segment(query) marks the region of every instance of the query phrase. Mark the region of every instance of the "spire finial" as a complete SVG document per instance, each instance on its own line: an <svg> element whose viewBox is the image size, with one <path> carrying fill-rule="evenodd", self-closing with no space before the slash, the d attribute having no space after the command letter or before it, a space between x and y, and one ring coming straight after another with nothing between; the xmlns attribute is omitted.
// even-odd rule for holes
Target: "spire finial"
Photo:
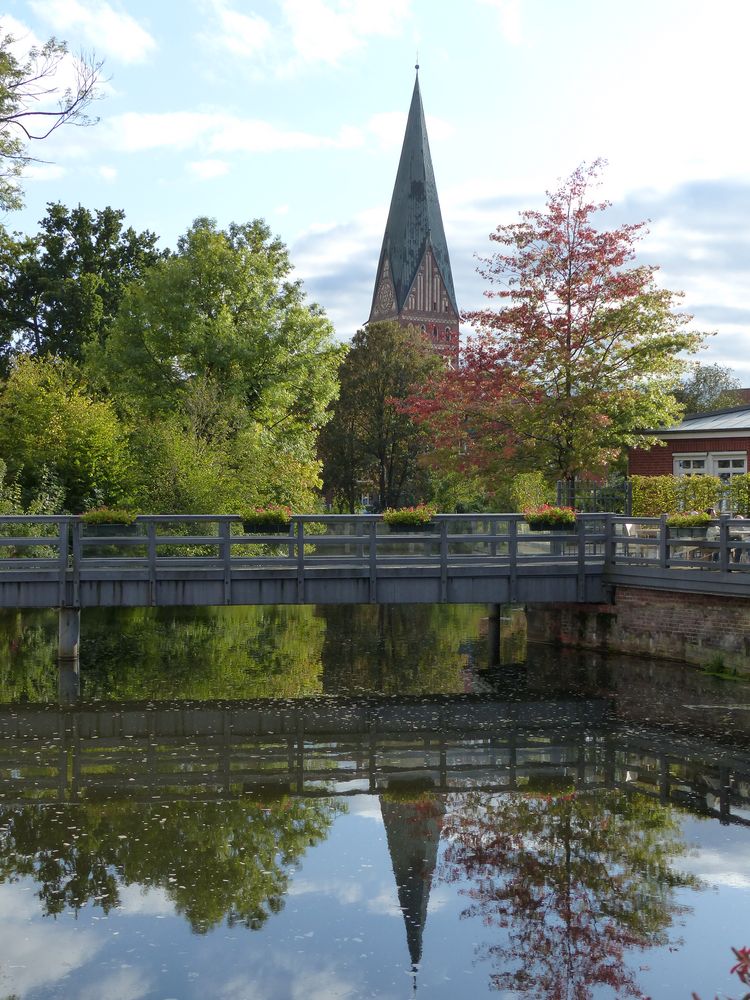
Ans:
<svg viewBox="0 0 750 1000"><path fill-rule="evenodd" d="M418 48L416 52L415 70L416 70L418 75L419 67L420 69L419 63Z"/></svg>

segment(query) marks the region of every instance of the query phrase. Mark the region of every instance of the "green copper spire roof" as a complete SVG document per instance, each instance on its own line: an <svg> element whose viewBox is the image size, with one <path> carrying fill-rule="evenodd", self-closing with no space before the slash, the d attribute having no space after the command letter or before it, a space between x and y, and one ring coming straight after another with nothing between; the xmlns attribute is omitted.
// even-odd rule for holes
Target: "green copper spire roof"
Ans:
<svg viewBox="0 0 750 1000"><path fill-rule="evenodd" d="M388 258L395 289L397 310L402 310L427 246L431 247L453 310L458 313L447 245L440 209L428 140L425 119L417 74L415 82L380 258L376 283L377 290L385 260Z"/></svg>

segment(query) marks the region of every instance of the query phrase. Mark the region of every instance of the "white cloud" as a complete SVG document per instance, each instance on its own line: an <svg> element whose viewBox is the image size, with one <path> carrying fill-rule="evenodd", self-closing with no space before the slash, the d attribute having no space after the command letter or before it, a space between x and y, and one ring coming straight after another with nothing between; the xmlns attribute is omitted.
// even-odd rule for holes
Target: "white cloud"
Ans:
<svg viewBox="0 0 750 1000"><path fill-rule="evenodd" d="M31 0L31 7L40 19L47 23L64 37L76 36L82 37L93 46L98 54L110 56L124 63L142 62L157 47L154 38L128 13L116 10L103 0Z"/></svg>
<svg viewBox="0 0 750 1000"><path fill-rule="evenodd" d="M23 174L24 180L31 181L47 181L59 179L66 174L65 168L57 164L47 163L32 163L26 167Z"/></svg>
<svg viewBox="0 0 750 1000"><path fill-rule="evenodd" d="M520 45L522 41L521 10L520 0L479 0L480 5L490 7L496 11L502 37L508 43L515 46Z"/></svg>
<svg viewBox="0 0 750 1000"><path fill-rule="evenodd" d="M218 30L213 37L214 42L232 53L245 58L252 58L263 52L270 44L272 37L272 28L269 22L258 14L247 14L232 10L224 0L214 0L213 6L218 22Z"/></svg>
<svg viewBox="0 0 750 1000"><path fill-rule="evenodd" d="M209 180L226 175L230 169L230 164L225 161L217 159L207 159L205 160L195 161L188 163L188 169L193 175L202 180Z"/></svg>
<svg viewBox="0 0 750 1000"><path fill-rule="evenodd" d="M234 152L267 153L282 151L329 148L351 148L362 143L362 135L359 130L345 128L332 137L296 130L286 130L266 121L255 119L247 119L214 111L145 113L130 112L109 119L103 133L107 147L129 152L160 148L182 150L198 145L212 152Z"/></svg>
<svg viewBox="0 0 750 1000"><path fill-rule="evenodd" d="M110 182L116 180L118 172L116 168L108 165L103 165L98 168L99 176L103 179Z"/></svg>
<svg viewBox="0 0 750 1000"><path fill-rule="evenodd" d="M208 36L211 43L241 57L253 60L256 69L260 63L281 75L289 75L315 65L337 66L347 57L361 50L371 37L394 37L399 35L410 15L410 0L281 0L281 21L274 24L256 14L247 14L231 7L226 0L210 0L216 22Z"/></svg>

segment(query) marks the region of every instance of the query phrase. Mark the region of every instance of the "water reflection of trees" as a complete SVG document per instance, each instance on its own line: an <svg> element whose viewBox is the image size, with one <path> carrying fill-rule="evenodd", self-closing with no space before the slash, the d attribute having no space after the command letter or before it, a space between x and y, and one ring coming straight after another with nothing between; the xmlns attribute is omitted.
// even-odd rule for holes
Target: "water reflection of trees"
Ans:
<svg viewBox="0 0 750 1000"><path fill-rule="evenodd" d="M321 693L321 653L326 624L316 616L314 607L272 607L88 609L82 614L81 671L83 694L86 699L116 699L167 698L198 699L308 696ZM0 615L0 699L5 702L22 699L33 702L56 701L57 612L26 612Z"/></svg>
<svg viewBox="0 0 750 1000"><path fill-rule="evenodd" d="M477 656L486 658L485 643L478 641L480 619L487 616L487 605L382 605L338 606L319 607L318 612L326 621L326 633L322 656L324 667L324 691L343 694L367 692L408 695L459 693L464 691L467 680L466 672Z"/></svg>
<svg viewBox="0 0 750 1000"><path fill-rule="evenodd" d="M326 838L335 815L346 807L325 799L303 801L285 797L267 804L246 801L157 803L146 805L107 802L88 805L34 806L0 809L0 882L31 876L36 882L43 912L50 916L92 904L106 912L120 904L121 888L136 884L142 889L160 889L195 933L203 933L225 921L230 925L242 924L253 930L261 928L270 915L281 911L292 874L307 849Z"/></svg>
<svg viewBox="0 0 750 1000"><path fill-rule="evenodd" d="M627 966L628 953L667 943L670 924L685 909L676 902L673 891L684 886L699 887L697 880L673 867L673 862L687 852L675 811L652 800L615 791L584 793L568 791L551 794L496 795L489 798L476 793L453 796L442 828L447 845L440 874L446 881L469 882L461 891L471 900L462 915L499 930L497 939L481 944L479 954L492 961L491 987L545 1000L589 1000L596 986L607 986L619 997L642 997L634 972Z"/></svg>

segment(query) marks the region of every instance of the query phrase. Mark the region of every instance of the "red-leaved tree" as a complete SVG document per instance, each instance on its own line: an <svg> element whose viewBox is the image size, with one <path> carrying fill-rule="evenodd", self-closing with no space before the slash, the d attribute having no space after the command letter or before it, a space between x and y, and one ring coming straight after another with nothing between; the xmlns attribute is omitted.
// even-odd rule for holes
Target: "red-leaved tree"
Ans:
<svg viewBox="0 0 750 1000"><path fill-rule="evenodd" d="M683 356L699 348L704 336L687 328L690 317L675 311L677 295L656 285L654 266L635 263L635 248L644 231L644 223L626 224L610 229L596 227L609 202L593 200L592 192L603 164L579 167L548 197L545 211L522 211L519 222L500 226L490 237L503 247L479 268L491 286L485 293L494 306L465 315L477 333L467 343L460 366L441 374L409 402L410 413L430 427L436 444L435 460L480 469L491 477L505 467L537 468L554 478L570 479L584 472L597 472L617 458L626 446L652 443L639 431L678 419L681 410L673 395L688 364Z"/></svg>

